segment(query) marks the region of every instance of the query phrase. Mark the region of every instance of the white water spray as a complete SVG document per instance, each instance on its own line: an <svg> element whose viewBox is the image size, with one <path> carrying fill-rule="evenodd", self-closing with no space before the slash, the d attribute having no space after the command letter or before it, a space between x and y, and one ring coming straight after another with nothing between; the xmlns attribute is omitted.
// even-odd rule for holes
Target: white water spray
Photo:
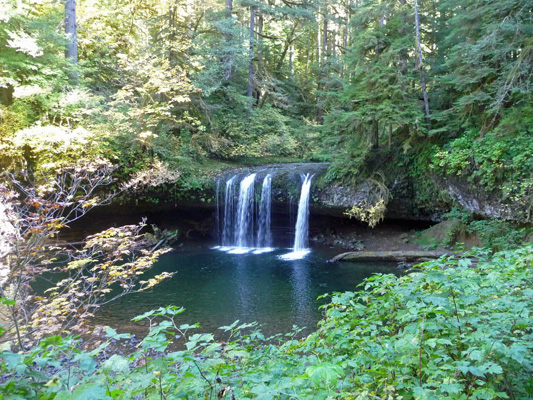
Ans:
<svg viewBox="0 0 533 400"><path fill-rule="evenodd" d="M234 208L235 186L235 181L238 176L234 176L226 182L224 202L224 217L223 221L222 242L222 246L231 246L232 244L233 236L232 238L234 219Z"/></svg>
<svg viewBox="0 0 533 400"><path fill-rule="evenodd" d="M267 174L264 179L262 186L261 197L259 211L259 216L257 238L257 247L263 249L272 247L271 220L271 186L272 178L270 174Z"/></svg>
<svg viewBox="0 0 533 400"><path fill-rule="evenodd" d="M307 248L308 244L309 218L309 204L311 181L313 176L308 175L302 176L303 180L298 209L294 244L292 252L279 257L285 260L296 260L304 257L311 251Z"/></svg>
<svg viewBox="0 0 533 400"><path fill-rule="evenodd" d="M297 251L306 250L308 243L309 211L309 207L310 189L312 177L308 173L304 179L303 183L299 202L296 226L295 235L295 240L293 250Z"/></svg>
<svg viewBox="0 0 533 400"><path fill-rule="evenodd" d="M255 173L245 177L241 182L240 185L239 197L237 209L237 221L235 235L235 240L237 247L251 247L251 235L253 215L254 185L256 175Z"/></svg>

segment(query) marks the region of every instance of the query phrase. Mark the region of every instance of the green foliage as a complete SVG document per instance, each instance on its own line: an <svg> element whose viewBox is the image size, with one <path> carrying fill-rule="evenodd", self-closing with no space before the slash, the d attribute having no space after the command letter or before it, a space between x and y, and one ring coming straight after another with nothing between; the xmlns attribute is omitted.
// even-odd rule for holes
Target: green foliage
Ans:
<svg viewBox="0 0 533 400"><path fill-rule="evenodd" d="M24 161L34 174L41 178L54 173L62 168L77 164L81 165L85 162L96 161L101 154L98 147L98 139L90 132L82 128L72 129L51 125L42 126L38 125L17 132L12 139L12 150L15 155L16 159Z"/></svg>
<svg viewBox="0 0 533 400"><path fill-rule="evenodd" d="M88 332L87 322L101 305L129 293L150 290L165 279L171 278L174 274L165 272L147 280L141 280L143 273L150 269L160 256L169 250L169 248L155 250L160 244L152 244L150 249L142 248L140 231L145 225L141 223L137 225L129 225L109 229L88 237L82 249L77 250L65 267L59 267L55 269L68 275L46 291L47 295L39 299L37 308L32 316L31 328L38 328L34 336L39 337L66 329L76 332Z"/></svg>
<svg viewBox="0 0 533 400"><path fill-rule="evenodd" d="M55 29L63 17L62 8L55 3L38 2L34 4L7 0L2 2L0 33L0 94L11 92L11 99L2 99L1 103L5 106L0 114L3 126L0 130L0 138L8 137L19 129L24 128L35 123L45 114L49 111L66 88L66 64L63 53L63 36Z"/></svg>
<svg viewBox="0 0 533 400"><path fill-rule="evenodd" d="M419 2L423 64L416 57L414 24L412 2L387 2L361 1L351 11L350 43L341 63L348 73L334 74L322 80L327 99L325 103L326 116L321 130L324 147L316 152L326 160L329 154L333 164L328 174L330 179L346 181L369 176L378 169L394 181L389 165L402 164L412 181L418 204L450 203L435 175L459 174L461 181L474 188L484 190L522 214L518 217L523 221L531 221L532 151L530 128L532 112L531 103L531 39L532 26L528 11L531 6L531 0L492 2L441 0L436 2ZM421 90L421 70L424 66L428 85L431 128L424 117ZM395 149L389 153L371 151L377 147L389 147Z"/></svg>
<svg viewBox="0 0 533 400"><path fill-rule="evenodd" d="M423 63L417 58L412 1L383 1L282 3L235 2L231 13L220 0L183 3L151 0L136 4L110 0L88 0L78 5L79 86L74 90L68 86L64 53L65 37L58 28L63 18L63 4L55 2L3 0L0 16L0 146L3 166L22 168L20 138L57 128L71 132L84 128L93 138L86 157L105 156L121 166L117 176L124 182L161 164L180 175L182 181L193 180L188 172L210 159L240 160L263 157L293 157L334 162L327 178L352 182L373 175L379 165L404 165L415 182L417 197L428 202L440 191L431 180L432 171L454 174L465 169L471 182L524 209L525 220L531 217L531 98L530 87L532 47L531 0L491 2L447 0L419 1ZM421 100L421 69L425 69L432 118L426 119ZM256 8L256 35L249 40L249 12L252 5ZM52 163L67 163L80 156L67 151L63 161L57 152ZM246 96L249 64L252 68L252 97ZM34 157L35 169L47 169L45 157ZM43 153L55 151L52 143L48 149L40 146ZM255 52L250 60L250 44Z"/></svg>
<svg viewBox="0 0 533 400"><path fill-rule="evenodd" d="M294 127L291 123L291 120L272 107L266 107L262 109L253 109L250 113L249 118L243 119L231 114L224 118L221 127L228 139L227 145L217 150L216 154L221 157L231 159L245 157L253 158L277 156L280 157L288 157L301 156L303 152L303 145L297 140Z"/></svg>
<svg viewBox="0 0 533 400"><path fill-rule="evenodd" d="M442 150L436 150L430 167L438 173L463 176L473 187L479 186L490 192L496 192L501 199L522 208L521 212L524 219L528 221L531 217L531 203L533 184L533 178L531 174L533 167L533 160L531 156L533 149L533 138L526 129L515 134L504 135L501 128L489 133L482 138L476 139L469 135L461 137L452 141Z"/></svg>
<svg viewBox="0 0 533 400"><path fill-rule="evenodd" d="M476 235L480 238L482 245L496 250L511 249L519 247L523 244L528 234L532 232L531 228L520 228L509 222L493 219L487 220L472 221L467 227L467 231Z"/></svg>
<svg viewBox="0 0 533 400"><path fill-rule="evenodd" d="M407 149L412 147L411 141L417 139L425 132L424 116L419 102L420 88L414 85L419 80L412 55L414 40L409 38L412 15L405 5L365 1L360 7L355 8L351 23L357 29L353 32L352 45L344 58L345 66L349 72L340 89L333 86L332 92L328 94L328 114L325 120L323 132L325 145L333 146L338 153L333 166L336 170L334 178L346 178L360 174L364 168L370 149L379 147L383 140L389 136L389 130L403 141L399 144ZM387 24L376 23L380 18L386 18Z"/></svg>
<svg viewBox="0 0 533 400"><path fill-rule="evenodd" d="M454 88L453 111L458 112L467 124L476 126L483 134L496 127L508 108L520 109L530 98L529 86L532 69L531 59L532 55L531 39L532 27L527 10L531 5L530 0L502 0L497 4L488 2L445 0L441 5L441 9L457 10L450 19L445 43L449 56L445 64L448 73L442 77L442 82Z"/></svg>
<svg viewBox="0 0 533 400"><path fill-rule="evenodd" d="M0 87L11 86L15 88L14 98L26 98L28 102L35 101L35 105L43 101L55 90L60 90L65 87L65 63L62 48L64 44L61 34L56 30L56 26L63 18L61 6L56 3L38 2L33 4L11 0L3 0L2 4L0 32L0 47L1 51L0 66L2 73L0 80Z"/></svg>
<svg viewBox="0 0 533 400"><path fill-rule="evenodd" d="M533 304L532 247L487 256L487 252L479 251L460 259L444 258L420 265L420 271L400 278L390 275L376 275L362 283L362 292L333 293L318 331L299 342L292 337L297 332L265 338L254 324L234 324L220 328L223 341L216 340L212 334L197 333L198 326L177 322L184 309L176 307L161 308L139 316L135 320L147 319L150 330L135 352L127 356L115 354L99 362L96 355L105 353L107 342L92 352L78 350L75 341L56 336L45 339L37 346L24 353L16 353L4 348L0 354L0 364L5 378L0 385L4 396L31 398L181 398L185 399L246 398L271 399L294 398L302 399L335 398L339 399L398 398L409 399L432 398L467 399L529 398L533 390L533 321L531 311ZM185 340L185 347L179 351L168 348L177 331ZM125 337L110 329L107 334L116 340Z"/></svg>
<svg viewBox="0 0 533 400"><path fill-rule="evenodd" d="M501 186L506 198L511 196L514 190L525 191L528 187L511 187L518 182L522 182L527 186L527 179L531 178L530 173L533 168L533 162L529 156L533 150L533 138L525 131L516 136L502 136L492 132L477 140L471 136L465 136L451 141L446 150L438 152L434 155L433 168L439 172L459 175L468 174L468 181L474 184L478 182L489 191Z"/></svg>
<svg viewBox="0 0 533 400"><path fill-rule="evenodd" d="M508 221L504 221L496 219L476 220L473 214L457 208L453 208L450 212L443 214L444 221L439 223L420 233L417 242L421 245L428 248L446 247L447 248L456 248L457 245L461 246L470 240L474 240L474 245L479 245L497 251L509 250L522 247L531 232L531 227L521 227Z"/></svg>

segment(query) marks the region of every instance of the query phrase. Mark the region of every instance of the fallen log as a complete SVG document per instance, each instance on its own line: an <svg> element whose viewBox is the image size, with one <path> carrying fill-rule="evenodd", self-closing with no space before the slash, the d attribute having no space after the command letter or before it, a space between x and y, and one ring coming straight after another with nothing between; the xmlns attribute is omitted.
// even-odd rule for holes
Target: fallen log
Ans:
<svg viewBox="0 0 533 400"><path fill-rule="evenodd" d="M450 254L449 252L439 251L357 251L355 252L347 252L338 255L327 261L330 263L341 261L385 261L396 262L400 261L419 262L436 259L444 255Z"/></svg>

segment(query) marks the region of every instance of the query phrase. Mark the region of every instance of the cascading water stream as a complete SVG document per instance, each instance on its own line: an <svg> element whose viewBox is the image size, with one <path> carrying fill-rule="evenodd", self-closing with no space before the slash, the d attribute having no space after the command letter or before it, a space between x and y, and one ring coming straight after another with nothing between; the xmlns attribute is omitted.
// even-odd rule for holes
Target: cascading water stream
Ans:
<svg viewBox="0 0 533 400"><path fill-rule="evenodd" d="M271 188L272 178L271 174L267 174L263 180L259 212L259 216L257 238L257 248L270 248L272 245L271 222Z"/></svg>
<svg viewBox="0 0 533 400"><path fill-rule="evenodd" d="M309 219L309 203L311 182L313 176L307 173L304 177L302 174L303 182L298 207L297 220L295 230L295 240L292 252L279 257L285 260L295 260L303 258L309 253L309 249L307 249L308 241Z"/></svg>
<svg viewBox="0 0 533 400"><path fill-rule="evenodd" d="M235 237L236 246L240 248L252 247L252 232L254 198L254 183L256 175L255 173L247 176L240 182L239 198L237 208L237 215Z"/></svg>
<svg viewBox="0 0 533 400"><path fill-rule="evenodd" d="M224 200L224 216L223 221L222 242L222 246L232 246L233 238L234 214L235 183L237 177L236 175L226 181L225 193Z"/></svg>
<svg viewBox="0 0 533 400"><path fill-rule="evenodd" d="M218 249L235 254L253 253L258 254L273 251L272 220L272 191L273 173L267 171L263 176L260 197L256 199L255 181L258 174L252 173L245 176L241 175L235 175L226 180L224 194L222 194L222 182L217 182L217 202L216 219L221 238L221 245ZM279 257L286 260L294 260L301 259L309 253L308 244L310 192L313 173L301 174L302 185L295 215L296 223L290 222L295 230L294 242L292 252ZM294 213L290 212L291 219Z"/></svg>
<svg viewBox="0 0 533 400"><path fill-rule="evenodd" d="M221 241L221 218L220 211L221 213L220 204L220 180L216 180L216 189L215 193L216 205L215 224L216 230L216 236L219 242Z"/></svg>

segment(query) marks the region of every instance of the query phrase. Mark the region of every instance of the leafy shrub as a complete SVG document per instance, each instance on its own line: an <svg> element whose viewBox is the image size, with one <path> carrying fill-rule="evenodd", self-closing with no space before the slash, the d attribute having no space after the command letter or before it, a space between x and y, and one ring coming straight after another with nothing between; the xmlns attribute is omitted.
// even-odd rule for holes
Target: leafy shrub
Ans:
<svg viewBox="0 0 533 400"><path fill-rule="evenodd" d="M479 140L473 137L472 132L452 141L442 150L436 149L431 168L440 173L468 176L468 181L473 185L480 185L488 191L498 191L501 199L524 205L524 214L527 219L531 219L531 202L533 186L533 178L531 174L533 167L533 159L531 155L533 151L533 136L525 130L519 134L503 136L498 132L491 132Z"/></svg>
<svg viewBox="0 0 533 400"><path fill-rule="evenodd" d="M527 233L531 231L531 228L518 228L514 225L508 222L494 219L488 220L472 221L467 228L467 232L476 234L480 239L484 247L485 246L497 250L516 248L520 246L524 241Z"/></svg>
<svg viewBox="0 0 533 400"><path fill-rule="evenodd" d="M226 132L227 140L224 146L217 149L217 155L223 158L233 159L241 157L296 156L301 155L303 144L297 139L297 135L289 117L284 116L280 111L272 107L256 108L250 111L251 115L244 117L233 114L226 116L222 122L222 130Z"/></svg>
<svg viewBox="0 0 533 400"><path fill-rule="evenodd" d="M374 205L368 204L361 205L357 204L353 205L352 208L348 209L344 214L357 219L364 222L367 222L370 227L373 228L381 221L383 221L386 210L386 204L384 199L379 199Z"/></svg>
<svg viewBox="0 0 533 400"><path fill-rule="evenodd" d="M497 251L508 249L514 249L522 246L525 241L527 236L533 229L525 227L520 227L510 222L497 219L475 220L473 214L463 210L454 207L450 212L443 214L443 218L451 223L452 229L448 231L446 239L437 244L448 246L453 246L458 240L458 235L466 233L473 234L478 238L482 246Z"/></svg>
<svg viewBox="0 0 533 400"><path fill-rule="evenodd" d="M439 247L454 248L461 239L464 238L466 230L466 223L454 218L450 218L418 233L416 242L423 247L429 249L435 249Z"/></svg>

